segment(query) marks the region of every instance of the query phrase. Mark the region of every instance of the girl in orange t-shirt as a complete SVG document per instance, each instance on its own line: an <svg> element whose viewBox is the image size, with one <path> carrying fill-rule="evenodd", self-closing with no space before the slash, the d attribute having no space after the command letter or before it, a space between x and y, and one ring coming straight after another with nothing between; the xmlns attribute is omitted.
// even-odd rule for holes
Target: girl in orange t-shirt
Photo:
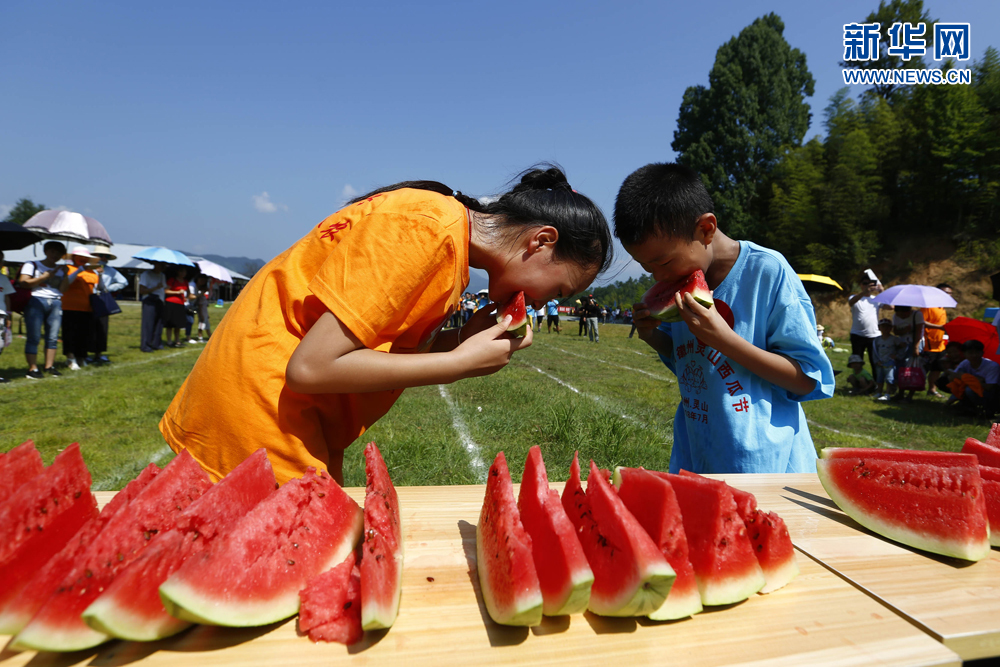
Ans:
<svg viewBox="0 0 1000 667"><path fill-rule="evenodd" d="M509 363L512 354L531 345L532 331L517 339L506 333L509 317L497 324L494 306L480 309L461 329L441 332L468 286L470 265L488 272L492 302L502 302L520 290L534 306L584 290L611 261L611 234L603 214L592 201L572 189L559 169L525 171L516 186L487 205L434 181L411 181L388 186L353 200L260 270L228 311L160 422L160 429L173 451L187 449L214 478L221 478L259 447L265 447L280 483L301 475L307 466L323 467L342 483L343 450L388 411L405 387L439 384L496 372Z"/></svg>
<svg viewBox="0 0 1000 667"><path fill-rule="evenodd" d="M79 370L81 365L86 365L86 358L92 332L92 307L90 303L90 296L100 279L94 269L99 259L82 246L76 246L65 258L71 259L73 266L67 272L61 285L62 327L63 348L67 361L67 367L71 370Z"/></svg>

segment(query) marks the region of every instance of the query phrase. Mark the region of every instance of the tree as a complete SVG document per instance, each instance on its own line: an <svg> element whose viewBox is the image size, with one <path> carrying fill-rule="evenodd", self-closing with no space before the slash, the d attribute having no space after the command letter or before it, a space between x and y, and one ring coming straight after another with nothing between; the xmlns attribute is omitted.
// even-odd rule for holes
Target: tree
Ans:
<svg viewBox="0 0 1000 667"><path fill-rule="evenodd" d="M813 94L814 80L807 67L805 55L797 49L792 49L783 36L784 24L778 16L772 13L756 20L719 49L709 77L709 87L693 86L685 90L672 147L679 155L678 161L701 173L725 229L738 237L761 238L766 199L770 192L768 178L786 147L799 146L809 126L810 110L804 98Z"/></svg>
<svg viewBox="0 0 1000 667"><path fill-rule="evenodd" d="M43 204L36 204L29 198L21 198L9 212L7 217L7 221L22 225L33 216L37 213L47 209Z"/></svg>

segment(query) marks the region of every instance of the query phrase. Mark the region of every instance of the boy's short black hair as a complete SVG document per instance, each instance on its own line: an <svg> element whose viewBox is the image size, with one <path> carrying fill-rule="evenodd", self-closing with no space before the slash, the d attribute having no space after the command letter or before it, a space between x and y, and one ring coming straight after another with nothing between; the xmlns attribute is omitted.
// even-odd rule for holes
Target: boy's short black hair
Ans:
<svg viewBox="0 0 1000 667"><path fill-rule="evenodd" d="M674 163L651 163L635 171L626 178L617 195L614 214L615 236L625 245L633 245L644 241L650 236L656 234L679 238L692 238L697 222L702 215L714 212L714 205L698 173L685 166Z"/></svg>
<svg viewBox="0 0 1000 667"><path fill-rule="evenodd" d="M946 345L946 350L956 347L964 350L964 344L958 341L954 340L950 340Z"/></svg>
<svg viewBox="0 0 1000 667"><path fill-rule="evenodd" d="M983 353L985 348L984 344L980 340L970 339L963 344L963 351L967 352L972 351Z"/></svg>

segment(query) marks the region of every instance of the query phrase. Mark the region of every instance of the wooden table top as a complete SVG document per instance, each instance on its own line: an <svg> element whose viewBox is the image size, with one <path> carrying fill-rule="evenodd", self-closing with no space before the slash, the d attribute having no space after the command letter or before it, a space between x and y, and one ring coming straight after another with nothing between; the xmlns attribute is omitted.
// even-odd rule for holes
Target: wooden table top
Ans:
<svg viewBox="0 0 1000 667"><path fill-rule="evenodd" d="M178 665L322 665L383 663L429 665L464 663L495 664L578 664L582 661L706 665L736 664L783 665L960 665L960 658L954 652L820 563L799 554L800 575L782 590L725 608L714 608L685 621L656 623L643 619L610 619L587 614L547 619L540 627L529 629L498 626L489 619L482 602L475 565L475 527L485 492L482 486L398 488L406 545L401 608L396 624L387 631L368 633L358 645L316 644L297 634L295 619L261 628L243 629L196 626L175 637L155 643L112 642L93 650L67 655L0 652L0 667L56 665ZM799 508L789 525L794 542L801 538L809 547L827 531L816 526L842 525L826 516L832 512L815 499L825 512L812 512L780 497L792 495L785 487L815 490L802 476L778 476L778 481L760 476L743 476L730 481L759 495L762 507L783 513ZM363 499L363 488L347 490L357 500ZM798 525L814 526L797 535ZM97 494L104 503L114 494ZM874 539L862 533L861 541Z"/></svg>
<svg viewBox="0 0 1000 667"><path fill-rule="evenodd" d="M760 508L776 511L785 521L797 548L896 611L967 660L1000 655L1000 551L994 548L986 559L974 563L932 554L907 547L871 532L840 511L825 492L816 475L714 475L734 486L756 494Z"/></svg>

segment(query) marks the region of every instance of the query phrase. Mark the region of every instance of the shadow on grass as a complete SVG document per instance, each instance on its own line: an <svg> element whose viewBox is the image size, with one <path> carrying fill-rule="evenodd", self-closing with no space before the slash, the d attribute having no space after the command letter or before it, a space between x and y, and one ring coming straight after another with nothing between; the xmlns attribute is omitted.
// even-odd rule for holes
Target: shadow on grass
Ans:
<svg viewBox="0 0 1000 667"><path fill-rule="evenodd" d="M882 541L887 542L920 556L940 563L956 569L960 569L973 565L975 562L928 552L902 543L877 533L863 526L837 508L836 504L829 499L788 487L783 489L803 496L814 502L807 502L787 496L782 496L787 500L847 527ZM821 503L822 505L812 504Z"/></svg>
<svg viewBox="0 0 1000 667"><path fill-rule="evenodd" d="M529 629L525 627L502 626L494 622L487 611L483 597L478 574L476 547L476 526L461 519L457 524L462 541L463 548L468 566L468 575L475 591L481 615L491 646L511 646L523 643L529 635Z"/></svg>

